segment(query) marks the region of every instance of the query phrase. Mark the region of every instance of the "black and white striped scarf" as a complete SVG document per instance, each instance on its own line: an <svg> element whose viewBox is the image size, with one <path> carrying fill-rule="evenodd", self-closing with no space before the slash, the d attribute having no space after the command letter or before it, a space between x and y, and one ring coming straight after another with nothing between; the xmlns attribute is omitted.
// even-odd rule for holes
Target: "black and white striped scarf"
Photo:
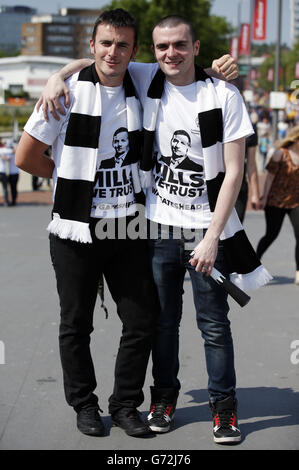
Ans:
<svg viewBox="0 0 299 470"><path fill-rule="evenodd" d="M62 238L84 243L92 243L89 225L98 153L98 148L101 125L101 115L105 110L101 110L101 94L99 78L94 64L83 69L79 74L74 91L74 101L68 123L63 150L57 164L57 180L54 197L53 218L48 227L50 232ZM139 101L136 96L134 85L127 70L123 82L126 101L128 136L130 148L132 177L135 195L142 193L139 179L138 168L140 157L140 138L141 122Z"/></svg>
<svg viewBox="0 0 299 470"><path fill-rule="evenodd" d="M195 73L199 125L202 143L208 198L211 212L213 213L217 199L225 174L222 148L223 134L223 122L222 111L212 79L201 68L196 66ZM245 291L258 288L270 281L271 277L258 258L246 235L234 208L219 239L223 241L225 256L229 269L231 281ZM156 122L162 95L164 91L165 76L160 68L155 75L149 87L144 108L144 119L143 123L144 141L143 153L140 168L141 183L143 187L150 187L152 182L153 152L155 137Z"/></svg>

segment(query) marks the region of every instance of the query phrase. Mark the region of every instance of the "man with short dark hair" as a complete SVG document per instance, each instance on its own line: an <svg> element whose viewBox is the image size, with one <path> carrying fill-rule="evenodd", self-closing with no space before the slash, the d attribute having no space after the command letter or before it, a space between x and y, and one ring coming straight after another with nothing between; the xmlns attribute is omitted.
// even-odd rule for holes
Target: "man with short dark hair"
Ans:
<svg viewBox="0 0 299 470"><path fill-rule="evenodd" d="M122 323L122 332L115 365L115 379L113 393L109 400L109 410L114 424L121 427L129 436L143 436L151 432L148 426L142 421L137 409L143 401L143 387L151 346L158 304L147 254L146 240L114 239L99 240L95 234L97 221L105 217L123 221L127 225L136 212L136 198L140 190L136 161L140 154L138 134L141 128L140 107L127 67L137 52L135 22L129 13L119 9L104 12L97 21L90 44L91 51L95 58L95 63L69 79L71 105L60 122L51 117L49 123L44 120L41 112L35 110L27 123L16 153L16 163L23 170L46 178L53 177L54 185L53 219L49 225L51 257L56 276L61 308L61 317L59 341L66 399L77 413L77 425L79 430L87 435L103 436L105 431L99 413L98 398L94 392L97 384L90 349L90 335L93 330L93 313L96 300L100 276L104 275ZM121 169L101 169L101 164L106 158L115 160L115 149L112 143L117 129L126 133L126 144L130 146L130 158ZM53 160L46 158L43 151L52 144ZM116 190L121 198L115 196Z"/></svg>

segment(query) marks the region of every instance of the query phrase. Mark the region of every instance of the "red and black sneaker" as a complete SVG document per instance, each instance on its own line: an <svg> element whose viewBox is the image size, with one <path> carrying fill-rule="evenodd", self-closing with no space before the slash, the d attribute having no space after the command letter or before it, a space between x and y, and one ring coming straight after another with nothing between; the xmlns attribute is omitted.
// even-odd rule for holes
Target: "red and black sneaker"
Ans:
<svg viewBox="0 0 299 470"><path fill-rule="evenodd" d="M152 404L150 412L147 418L147 422L150 428L153 432L162 433L169 431L171 422L173 418L175 410L175 407L171 405L167 405L166 403L160 402L161 403Z"/></svg>
<svg viewBox="0 0 299 470"><path fill-rule="evenodd" d="M237 401L234 397L230 396L223 400L217 401L213 403L210 402L210 406L213 418L213 428L214 442L221 444L231 444L236 443L241 441L241 433L238 427L237 413Z"/></svg>
<svg viewBox="0 0 299 470"><path fill-rule="evenodd" d="M174 415L178 393L176 390L170 389L158 389L154 387L151 387L151 395L152 397L150 411L147 417L147 423L150 428L153 432L159 433L163 433L169 431Z"/></svg>

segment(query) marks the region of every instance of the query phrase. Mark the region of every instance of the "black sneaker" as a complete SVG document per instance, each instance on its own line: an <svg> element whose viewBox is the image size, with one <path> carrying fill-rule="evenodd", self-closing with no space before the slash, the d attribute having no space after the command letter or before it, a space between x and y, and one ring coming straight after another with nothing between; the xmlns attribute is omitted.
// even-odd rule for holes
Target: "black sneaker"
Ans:
<svg viewBox="0 0 299 470"><path fill-rule="evenodd" d="M83 433L87 435L94 436L105 436L105 429L99 414L99 410L98 406L94 405L90 405L83 408L77 412L77 428Z"/></svg>
<svg viewBox="0 0 299 470"><path fill-rule="evenodd" d="M138 411L134 408L122 408L116 412L111 416L112 424L121 428L125 431L127 435L134 437L139 437L148 435L152 434L147 424L143 422Z"/></svg>
<svg viewBox="0 0 299 470"><path fill-rule="evenodd" d="M152 396L150 411L147 417L147 421L150 428L153 432L160 433L164 433L169 431L174 415L178 395L178 391L173 389L159 389L151 386L151 398Z"/></svg>
<svg viewBox="0 0 299 470"><path fill-rule="evenodd" d="M213 428L214 442L221 444L225 444L236 443L241 441L241 433L238 427L237 413L237 400L230 396L225 399L212 403L210 401L210 407L212 412L213 420Z"/></svg>

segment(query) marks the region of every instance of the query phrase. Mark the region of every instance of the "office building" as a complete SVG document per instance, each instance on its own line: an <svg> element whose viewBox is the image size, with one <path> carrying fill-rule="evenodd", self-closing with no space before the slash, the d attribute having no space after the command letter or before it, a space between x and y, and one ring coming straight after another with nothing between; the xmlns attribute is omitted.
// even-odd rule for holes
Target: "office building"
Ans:
<svg viewBox="0 0 299 470"><path fill-rule="evenodd" d="M0 50L6 53L10 53L21 49L21 29L22 23L30 21L32 15L36 14L36 10L25 6L8 6L2 5L0 8L0 29L1 33L0 38Z"/></svg>
<svg viewBox="0 0 299 470"><path fill-rule="evenodd" d="M291 23L290 28L291 40L291 44L293 45L298 41L299 37L299 0L290 0L290 6L291 12L290 19Z"/></svg>
<svg viewBox="0 0 299 470"><path fill-rule="evenodd" d="M30 23L23 24L22 29L22 36L23 40L21 53L24 55L46 55L74 58L88 57L90 54L89 40L92 36L93 26L100 13L99 9L95 10L85 9L61 8L58 14L51 14L37 15L33 16Z"/></svg>

